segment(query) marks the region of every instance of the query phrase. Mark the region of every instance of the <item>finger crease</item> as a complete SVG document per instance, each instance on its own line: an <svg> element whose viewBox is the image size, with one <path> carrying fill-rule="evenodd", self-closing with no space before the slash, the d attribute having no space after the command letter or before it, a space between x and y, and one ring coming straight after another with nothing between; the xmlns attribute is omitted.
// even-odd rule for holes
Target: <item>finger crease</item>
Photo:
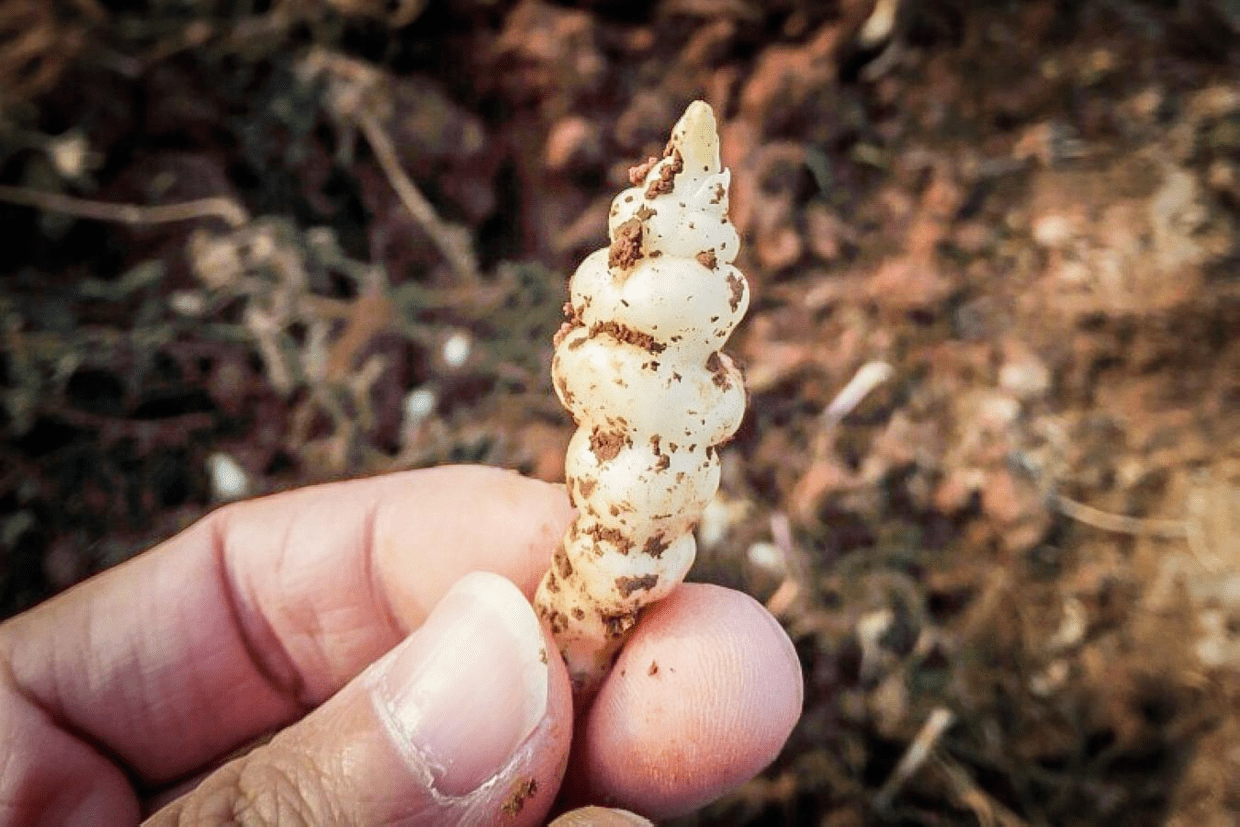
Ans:
<svg viewBox="0 0 1240 827"><path fill-rule="evenodd" d="M261 611L248 611L243 607L239 589L227 559L223 528L219 520L212 520L210 526L210 540L224 600L233 627L253 669L276 694L296 707L299 717L314 707L305 697L305 681L285 645ZM253 631L254 625L261 625L262 636L274 642L269 646L257 645Z"/></svg>
<svg viewBox="0 0 1240 827"><path fill-rule="evenodd" d="M381 615L389 629L393 630L398 640L403 638L408 632L393 610L389 592L385 587L375 561L377 550L375 545L376 535L375 525L377 516L377 503L371 502L366 509L362 523L362 539L364 554L364 573L370 593L370 602Z"/></svg>
<svg viewBox="0 0 1240 827"><path fill-rule="evenodd" d="M141 778L140 774L135 770L104 742L78 726L45 702L19 679L7 655L0 654L0 692L9 691L21 702L25 703L39 714L43 715L52 726L93 750L100 756L121 771L127 777L132 788L137 788Z"/></svg>

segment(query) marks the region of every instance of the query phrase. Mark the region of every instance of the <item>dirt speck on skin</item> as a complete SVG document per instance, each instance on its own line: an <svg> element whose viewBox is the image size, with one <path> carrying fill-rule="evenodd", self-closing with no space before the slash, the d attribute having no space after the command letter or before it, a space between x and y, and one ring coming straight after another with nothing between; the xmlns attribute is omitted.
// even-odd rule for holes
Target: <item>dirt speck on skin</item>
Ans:
<svg viewBox="0 0 1240 827"><path fill-rule="evenodd" d="M513 782L508 796L502 806L503 814L510 818L517 816L524 808L527 802L537 794L539 787L536 779L532 778L518 779Z"/></svg>

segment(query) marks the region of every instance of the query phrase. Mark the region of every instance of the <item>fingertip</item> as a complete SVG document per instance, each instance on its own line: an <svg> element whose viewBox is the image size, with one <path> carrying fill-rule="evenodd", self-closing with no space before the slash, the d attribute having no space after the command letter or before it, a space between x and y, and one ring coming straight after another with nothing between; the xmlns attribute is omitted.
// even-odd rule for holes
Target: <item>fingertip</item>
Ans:
<svg viewBox="0 0 1240 827"><path fill-rule="evenodd" d="M632 640L626 646L586 718L582 738L585 752L578 783L588 788L590 800L618 804L658 819L675 816L698 808L757 774L778 755L801 714L803 684L799 661L787 635L761 604L741 592L703 584L685 584L667 599L647 610Z"/></svg>

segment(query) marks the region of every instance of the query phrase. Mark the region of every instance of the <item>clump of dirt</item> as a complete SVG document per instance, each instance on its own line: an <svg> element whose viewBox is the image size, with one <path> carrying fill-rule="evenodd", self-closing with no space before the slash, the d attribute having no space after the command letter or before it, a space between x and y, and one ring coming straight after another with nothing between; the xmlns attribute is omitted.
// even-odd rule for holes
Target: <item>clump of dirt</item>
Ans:
<svg viewBox="0 0 1240 827"><path fill-rule="evenodd" d="M1236 726L1240 676L1240 233L1240 24L1232 4L1210 1L997 4L876 0L599 3L575 10L539 0L442 4L277 3L228 12L202 2L142 7L18 0L0 12L0 217L8 241L0 289L0 613L10 614L165 537L223 499L328 479L452 461L487 462L558 480L571 427L547 378L568 275L585 253L605 245L608 203L694 97L716 109L755 306L733 341L745 364L752 411L725 455L724 489L703 520L697 577L746 589L767 602L795 638L807 678L806 713L782 757L764 774L685 823L1231 824L1240 808Z"/></svg>

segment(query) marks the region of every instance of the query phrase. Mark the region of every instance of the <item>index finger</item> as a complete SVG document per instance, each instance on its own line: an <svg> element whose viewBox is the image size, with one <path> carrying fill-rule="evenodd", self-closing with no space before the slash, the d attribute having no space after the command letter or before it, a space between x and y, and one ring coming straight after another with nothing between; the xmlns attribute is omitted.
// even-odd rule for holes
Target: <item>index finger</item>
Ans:
<svg viewBox="0 0 1240 827"><path fill-rule="evenodd" d="M158 547L0 626L0 654L21 692L64 728L86 738L148 784L163 784L202 767L242 743L285 724L320 703L419 624L451 584L471 570L489 570L506 576L531 596L572 513L562 488L493 469L448 467L315 487L225 507Z"/></svg>

